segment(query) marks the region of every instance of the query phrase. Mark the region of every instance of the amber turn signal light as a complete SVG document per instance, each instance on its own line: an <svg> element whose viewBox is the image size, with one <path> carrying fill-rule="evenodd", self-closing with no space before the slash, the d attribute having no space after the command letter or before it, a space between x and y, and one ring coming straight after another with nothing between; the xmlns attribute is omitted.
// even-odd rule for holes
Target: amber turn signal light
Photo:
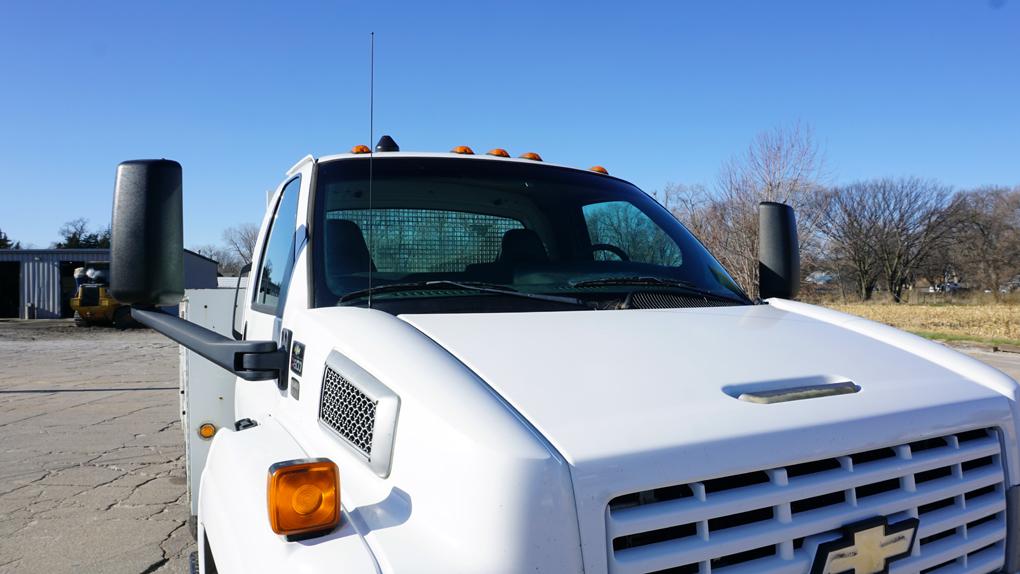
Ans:
<svg viewBox="0 0 1020 574"><path fill-rule="evenodd" d="M350 153L355 154L363 154L370 153L371 149L365 145L355 145L350 151Z"/></svg>
<svg viewBox="0 0 1020 574"><path fill-rule="evenodd" d="M198 434L200 438L208 440L212 438L215 434L217 429L212 423L203 423L198 429Z"/></svg>
<svg viewBox="0 0 1020 574"><path fill-rule="evenodd" d="M520 155L520 158L532 160L537 161L543 161L541 157L538 153L532 152L527 152Z"/></svg>
<svg viewBox="0 0 1020 574"><path fill-rule="evenodd" d="M451 154L452 153L471 155L475 154L469 146L465 146L457 146L451 150Z"/></svg>
<svg viewBox="0 0 1020 574"><path fill-rule="evenodd" d="M287 461L274 464L269 468L268 483L268 510L271 528L276 534L292 536L333 530L340 523L340 508L339 475L337 467L331 460L319 458Z"/></svg>
<svg viewBox="0 0 1020 574"><path fill-rule="evenodd" d="M610 174L609 173L608 170L602 166L597 165L590 168L588 170L606 175Z"/></svg>
<svg viewBox="0 0 1020 574"><path fill-rule="evenodd" d="M504 149L500 148L495 148L487 152L487 155L509 158L510 154Z"/></svg>

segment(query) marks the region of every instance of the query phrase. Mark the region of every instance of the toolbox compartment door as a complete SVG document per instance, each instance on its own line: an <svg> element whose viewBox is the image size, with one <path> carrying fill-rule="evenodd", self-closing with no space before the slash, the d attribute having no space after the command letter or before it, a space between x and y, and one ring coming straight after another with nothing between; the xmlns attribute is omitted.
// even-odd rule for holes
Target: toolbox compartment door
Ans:
<svg viewBox="0 0 1020 574"><path fill-rule="evenodd" d="M180 350L180 373L181 423L185 434L187 475L191 514L197 516L200 481L212 440L200 438L199 427L207 422L215 425L216 429L227 428L233 431L235 375L182 346ZM180 317L186 320L228 337L232 337L233 319L234 289L187 289L180 305Z"/></svg>

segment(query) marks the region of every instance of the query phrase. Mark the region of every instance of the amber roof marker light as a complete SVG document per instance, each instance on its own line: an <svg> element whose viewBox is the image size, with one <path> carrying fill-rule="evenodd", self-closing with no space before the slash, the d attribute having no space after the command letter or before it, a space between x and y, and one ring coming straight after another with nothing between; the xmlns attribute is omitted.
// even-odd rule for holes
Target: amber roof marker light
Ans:
<svg viewBox="0 0 1020 574"><path fill-rule="evenodd" d="M502 148L494 148L489 150L486 155L509 158L510 154L506 150Z"/></svg>
<svg viewBox="0 0 1020 574"><path fill-rule="evenodd" d="M457 146L452 149L451 153L461 154L468 155L473 155L474 153L472 149L468 146Z"/></svg>
<svg viewBox="0 0 1020 574"><path fill-rule="evenodd" d="M324 458L285 461L273 464L269 469L267 483L267 501L270 526L276 534L300 538L304 538L332 531L341 522L339 473L336 464Z"/></svg>
<svg viewBox="0 0 1020 574"><path fill-rule="evenodd" d="M609 174L608 170L604 167L600 165L595 165L597 166L590 167L589 170L590 171L596 172L605 175L609 175Z"/></svg>
<svg viewBox="0 0 1020 574"><path fill-rule="evenodd" d="M350 153L355 154L367 154L371 152L371 149L365 145L361 144L355 146L351 148Z"/></svg>
<svg viewBox="0 0 1020 574"><path fill-rule="evenodd" d="M536 161L543 161L541 157L538 153L532 152L527 152L520 155L519 158L531 160Z"/></svg>

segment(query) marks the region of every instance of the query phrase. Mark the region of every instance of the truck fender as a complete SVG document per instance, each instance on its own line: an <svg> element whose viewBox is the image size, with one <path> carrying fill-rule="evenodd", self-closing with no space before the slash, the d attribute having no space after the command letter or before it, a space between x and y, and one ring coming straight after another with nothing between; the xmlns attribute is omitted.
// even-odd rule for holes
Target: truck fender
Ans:
<svg viewBox="0 0 1020 574"><path fill-rule="evenodd" d="M317 453L307 453L275 419L267 416L257 426L236 432L223 428L214 437L202 476L199 497L199 555L203 572L211 572L204 550L206 544L210 548L217 572L224 574L271 571L304 573L331 572L341 569L346 572L380 572L376 560L344 508L341 523L333 532L319 537L291 542L273 532L270 526L267 508L267 479L269 466L277 462L312 457Z"/></svg>

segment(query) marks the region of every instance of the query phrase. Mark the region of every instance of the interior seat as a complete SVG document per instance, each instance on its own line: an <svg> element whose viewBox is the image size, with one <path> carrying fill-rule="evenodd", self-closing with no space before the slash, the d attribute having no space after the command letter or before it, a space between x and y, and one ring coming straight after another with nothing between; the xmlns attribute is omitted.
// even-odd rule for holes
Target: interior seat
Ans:
<svg viewBox="0 0 1020 574"><path fill-rule="evenodd" d="M537 233L529 229L512 229L505 232L501 241L501 250L495 261L467 265L465 269L466 274L472 279L496 283L512 283L514 266L549 262L549 258L544 245Z"/></svg>
<svg viewBox="0 0 1020 574"><path fill-rule="evenodd" d="M325 226L324 257L325 262L327 283L331 290L337 293L349 291L352 287L343 278L348 275L378 271L372 259L363 233L358 224L350 220L342 219L328 219Z"/></svg>
<svg viewBox="0 0 1020 574"><path fill-rule="evenodd" d="M512 265L542 263L549 263L549 258L542 240L534 230L528 229L510 229L504 233L501 245L501 251L497 261L504 264Z"/></svg>

